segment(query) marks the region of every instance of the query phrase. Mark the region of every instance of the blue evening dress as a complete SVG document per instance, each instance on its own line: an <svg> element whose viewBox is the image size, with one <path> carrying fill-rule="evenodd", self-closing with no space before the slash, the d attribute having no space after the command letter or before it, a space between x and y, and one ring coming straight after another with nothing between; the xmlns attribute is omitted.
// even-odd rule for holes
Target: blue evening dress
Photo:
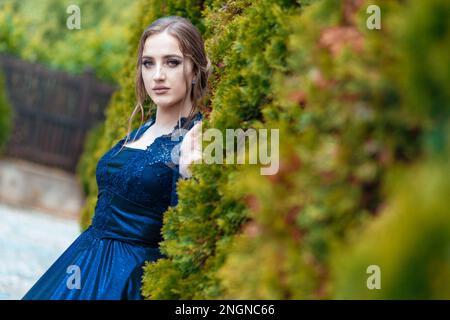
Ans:
<svg viewBox="0 0 450 320"><path fill-rule="evenodd" d="M99 193L93 219L90 227L80 234L75 240L50 267L24 296L22 300L92 300L144 299L141 293L141 283L145 261L153 261L165 257L160 251L159 244L163 239L161 233L164 212L171 206L175 206L178 201L176 185L179 178L184 179L179 173L178 161L172 161L171 153L178 150L186 131L179 130L178 122L171 134L159 136L145 150L126 147L116 154L126 139L121 140L101 157L96 168L96 176ZM154 122L156 117L152 116L150 120L132 132L129 141L136 137L136 141ZM185 129L190 129L203 117L199 111ZM182 117L181 121L182 127L188 118ZM181 131L181 136L176 135Z"/></svg>

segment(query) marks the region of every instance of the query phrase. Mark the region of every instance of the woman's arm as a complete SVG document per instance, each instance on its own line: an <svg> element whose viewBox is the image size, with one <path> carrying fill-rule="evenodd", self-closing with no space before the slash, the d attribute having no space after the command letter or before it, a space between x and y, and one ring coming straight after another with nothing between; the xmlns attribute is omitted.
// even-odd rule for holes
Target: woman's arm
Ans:
<svg viewBox="0 0 450 320"><path fill-rule="evenodd" d="M193 163L201 163L202 155L201 134L202 136L202 122L200 121L193 126L186 134L181 144L180 149L179 174L184 178L190 178L192 174L190 168Z"/></svg>
<svg viewBox="0 0 450 320"><path fill-rule="evenodd" d="M182 142L180 146L180 155L179 164L175 166L173 174L172 185L172 192L171 197L170 206L176 206L178 202L177 183L179 179L189 179L191 176L190 166L194 163L198 163L202 159L201 146L201 122L199 122L189 130L184 137Z"/></svg>

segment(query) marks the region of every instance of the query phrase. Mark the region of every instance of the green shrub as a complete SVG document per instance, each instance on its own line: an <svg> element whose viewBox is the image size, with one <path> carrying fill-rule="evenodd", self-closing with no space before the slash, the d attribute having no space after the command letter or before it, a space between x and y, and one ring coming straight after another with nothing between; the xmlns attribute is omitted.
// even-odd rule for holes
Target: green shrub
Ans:
<svg viewBox="0 0 450 320"><path fill-rule="evenodd" d="M450 192L449 177L450 126L449 115L450 110L449 81L450 61L445 52L450 50L450 3L443 1L434 0L425 2L411 2L392 15L390 21L392 36L389 40L396 45L389 49L395 58L389 67L389 75L399 80L395 89L401 97L401 106L405 111L404 115L424 133L417 137L424 150L421 156L417 157L413 166L391 167L390 173L384 184L386 198L379 216L364 227L364 231L352 235L347 242L336 247L332 264L334 292L333 297L348 299L449 299L450 271L450 212L446 204L446 195ZM376 265L380 267L381 290L369 290L365 284L370 275L365 271L369 265ZM378 39L378 45L382 46L386 39ZM410 139L403 144L413 144Z"/></svg>
<svg viewBox="0 0 450 320"><path fill-rule="evenodd" d="M339 248L334 258L333 269L334 297L340 299L449 299L450 273L450 226L449 211L446 198L450 191L450 158L447 156L441 159L434 159L421 163L391 177L391 182L388 187L390 196L380 217L369 224L364 232L354 236L350 244ZM372 265L379 266L380 288L369 290L367 284L372 282L370 277L374 272L367 272L367 268Z"/></svg>
<svg viewBox="0 0 450 320"><path fill-rule="evenodd" d="M424 3L413 5L409 2L377 1L383 15L383 29L372 31L365 27L367 2L353 9L350 1L316 1L291 19L292 31L288 41L290 74L274 76L279 107L266 108L262 113L281 119L277 122L267 121L267 127L281 127L280 140L281 163L279 174L273 177L262 177L256 172L244 172L233 188L237 195L247 195L252 220L236 239L225 263L219 272L228 298L297 299L334 297L334 281L330 275L333 250L347 250L345 244L351 243L351 235L358 232L380 215L390 194L383 191L382 187L390 171L399 166L407 167L430 155L425 143L430 135L436 136L434 128L437 123L448 118L447 108L438 113L433 112L433 103L437 101L441 107L448 106L445 84L440 73L434 75L431 68L419 77L406 77L404 70L416 68L422 62L401 39L413 39L409 25L414 24L421 26L420 20L407 16L405 12L428 12L427 20L435 19L432 12L446 11L442 2ZM446 33L435 34L435 30L423 28L419 36L435 40L427 41L422 53L432 50L438 58L447 37ZM430 103L415 109L409 102L422 93ZM424 77L433 81L420 90L413 83ZM275 266L260 266L261 256L276 262ZM444 70L448 69L448 59L442 57L438 64ZM439 95L430 95L431 91L440 91ZM440 26L446 23L443 15ZM444 139L441 129L439 137Z"/></svg>

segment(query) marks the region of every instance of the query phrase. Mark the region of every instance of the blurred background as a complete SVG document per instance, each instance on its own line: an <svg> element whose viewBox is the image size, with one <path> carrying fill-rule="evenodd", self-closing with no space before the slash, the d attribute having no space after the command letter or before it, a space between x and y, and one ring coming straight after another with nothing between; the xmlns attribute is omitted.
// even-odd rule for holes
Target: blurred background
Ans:
<svg viewBox="0 0 450 320"><path fill-rule="evenodd" d="M196 165L192 170L197 179L179 183L179 205L166 211L161 248L168 258L146 265L142 290L147 299L450 299L450 211L446 201L450 192L450 2L445 0L410 1L392 0L207 0L203 1L123 0L0 0L0 290L0 299L19 299L74 239L90 225L97 199L95 169L99 158L126 133L127 121L134 107L134 73L138 40L145 27L163 15L180 15L189 19L202 32L213 67L208 98L201 110L205 116L204 128L275 128L280 130L280 168L276 175L262 176L258 165ZM145 113L156 107L148 100ZM139 114L133 122L136 127L141 123Z"/></svg>

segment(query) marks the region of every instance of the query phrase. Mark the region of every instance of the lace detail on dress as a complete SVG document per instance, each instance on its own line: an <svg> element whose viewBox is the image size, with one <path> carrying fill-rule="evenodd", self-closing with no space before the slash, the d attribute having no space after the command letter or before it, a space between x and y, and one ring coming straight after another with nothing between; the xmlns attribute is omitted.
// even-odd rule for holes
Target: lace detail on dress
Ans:
<svg viewBox="0 0 450 320"><path fill-rule="evenodd" d="M175 184L179 177L178 168L179 147L186 132L178 130L179 126L178 121L171 133L159 136L145 149L130 148L125 146L120 152L127 152L131 153L121 168L115 172L111 172L107 169L127 138L125 137L118 142L99 160L96 171L97 182L99 189L99 197L97 205L103 209L108 206L108 197L101 198L100 193L109 191L120 195L130 200L158 211L164 211L173 201L176 188ZM137 141L143 134L154 122L156 116L154 116L141 127L134 130L130 135L130 142L134 137ZM187 128L189 130L202 117L200 113L197 113ZM188 119L183 116L180 120L182 127ZM102 217L98 217L95 221L103 225ZM102 213L106 210L98 210Z"/></svg>

